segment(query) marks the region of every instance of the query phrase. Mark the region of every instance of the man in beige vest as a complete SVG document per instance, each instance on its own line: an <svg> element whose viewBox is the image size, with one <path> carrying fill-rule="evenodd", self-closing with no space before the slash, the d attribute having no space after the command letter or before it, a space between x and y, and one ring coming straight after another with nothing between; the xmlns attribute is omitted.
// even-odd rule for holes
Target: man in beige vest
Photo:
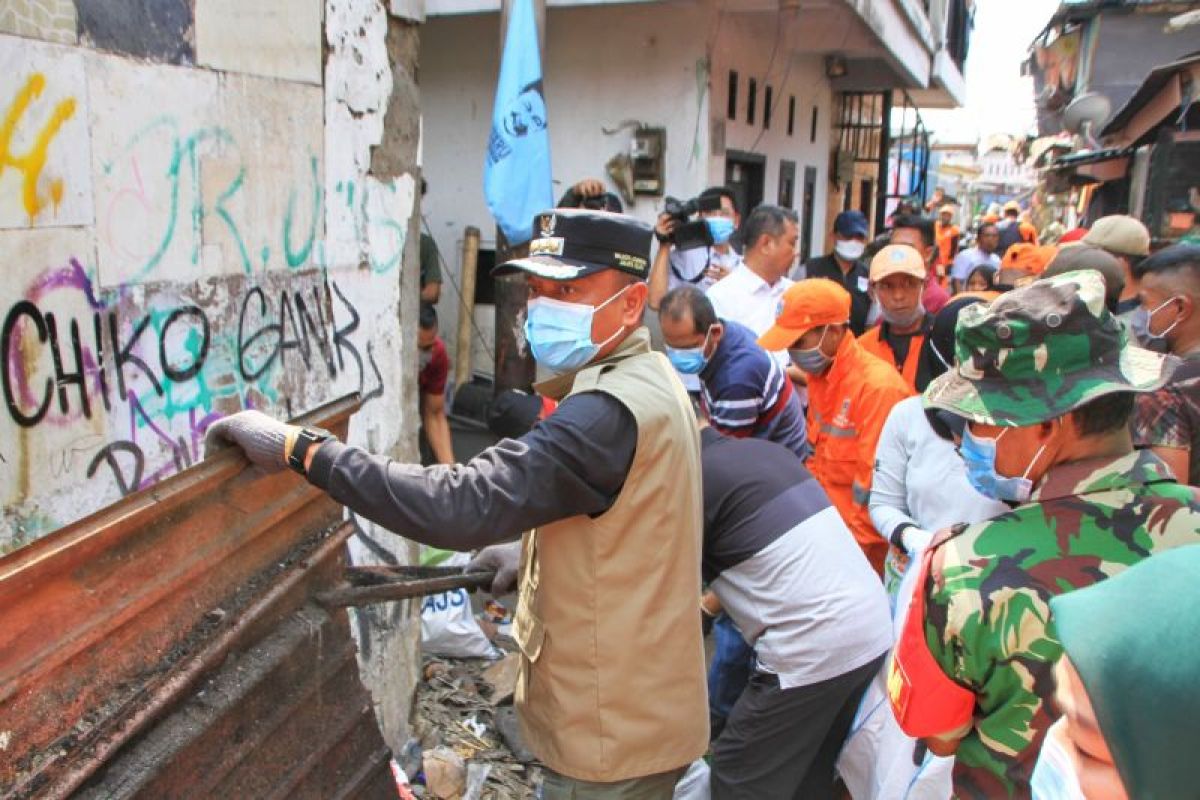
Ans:
<svg viewBox="0 0 1200 800"><path fill-rule="evenodd" d="M699 435L688 397L665 356L653 352L641 318L646 301L651 229L629 217L602 212L558 209L537 216L529 257L502 265L497 271L526 271L531 291L525 332L535 358L558 375L535 388L560 402L556 411L519 439L505 439L465 465L422 467L395 462L340 443L325 432L285 425L257 412L242 412L214 423L207 439L236 442L258 466L276 470L288 465L349 508L396 533L436 547L464 550L511 541L527 530L521 543L487 548L474 563L498 568L497 592L511 589L520 552L520 598L514 630L523 657L516 701L527 744L548 768L544 798L672 798L675 781L708 745L707 701L698 606L702 526Z"/></svg>

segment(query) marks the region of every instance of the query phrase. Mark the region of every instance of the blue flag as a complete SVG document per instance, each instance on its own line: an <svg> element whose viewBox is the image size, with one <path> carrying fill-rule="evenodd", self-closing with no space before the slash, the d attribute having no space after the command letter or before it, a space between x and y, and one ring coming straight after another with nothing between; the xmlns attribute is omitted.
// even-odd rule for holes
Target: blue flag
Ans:
<svg viewBox="0 0 1200 800"><path fill-rule="evenodd" d="M553 206L550 149L536 24L532 0L517 0L512 4L503 50L485 166L484 191L488 206L509 243L516 245L532 239L532 224L534 215Z"/></svg>

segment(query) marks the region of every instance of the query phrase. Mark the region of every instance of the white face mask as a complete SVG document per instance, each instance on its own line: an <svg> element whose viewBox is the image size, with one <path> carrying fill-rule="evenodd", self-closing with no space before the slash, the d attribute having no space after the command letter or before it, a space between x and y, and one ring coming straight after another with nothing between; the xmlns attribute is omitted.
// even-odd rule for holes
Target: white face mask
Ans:
<svg viewBox="0 0 1200 800"><path fill-rule="evenodd" d="M1086 800L1081 788L1072 757L1059 740L1061 720L1048 731L1031 777L1031 788L1033 796L1039 800Z"/></svg>
<svg viewBox="0 0 1200 800"><path fill-rule="evenodd" d="M865 243L854 239L846 239L842 240L837 240L834 248L836 255L847 261L853 261L859 259L865 251Z"/></svg>
<svg viewBox="0 0 1200 800"><path fill-rule="evenodd" d="M917 306L906 315L899 314L888 310L881 306L881 315L891 326L900 327L909 327L925 317L926 311L923 302L919 302Z"/></svg>

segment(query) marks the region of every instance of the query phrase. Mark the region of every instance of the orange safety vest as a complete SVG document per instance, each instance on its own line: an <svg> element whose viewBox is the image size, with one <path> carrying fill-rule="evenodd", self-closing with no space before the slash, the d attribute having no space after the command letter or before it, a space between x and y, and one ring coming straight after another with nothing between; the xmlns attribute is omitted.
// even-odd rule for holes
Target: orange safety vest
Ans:
<svg viewBox="0 0 1200 800"><path fill-rule="evenodd" d="M866 350L886 362L895 366L895 355L888 341L882 337L882 323L863 333L858 339L859 344ZM920 358L920 354L925 338L925 331L923 330L912 337L909 349L903 365L896 365L897 369L912 392L916 392L915 382Z"/></svg>
<svg viewBox="0 0 1200 800"><path fill-rule="evenodd" d="M828 495L876 571L881 574L889 544L875 529L869 515L868 505L873 474L876 446L884 424L893 406L914 393L905 383L893 365L866 351L850 333L843 338L832 365L824 375L809 375L808 437L814 451L807 465Z"/></svg>
<svg viewBox="0 0 1200 800"><path fill-rule="evenodd" d="M946 676L930 651L926 640L925 625L926 586L936 545L930 545L922 555L919 576L912 596L902 632L895 648L889 668L887 683L889 699L897 721L904 732L915 738L932 737L962 729L972 721L975 704L975 694Z"/></svg>
<svg viewBox="0 0 1200 800"><path fill-rule="evenodd" d="M943 268L951 264L956 254L954 251L955 239L960 236L960 232L956 225L944 225L940 222L935 222L937 249L936 265Z"/></svg>

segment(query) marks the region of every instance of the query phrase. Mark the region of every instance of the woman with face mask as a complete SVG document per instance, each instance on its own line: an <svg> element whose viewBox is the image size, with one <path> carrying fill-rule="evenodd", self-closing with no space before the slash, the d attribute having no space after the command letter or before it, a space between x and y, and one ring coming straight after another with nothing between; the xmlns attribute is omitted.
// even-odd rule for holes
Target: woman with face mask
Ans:
<svg viewBox="0 0 1200 800"><path fill-rule="evenodd" d="M918 561L935 531L956 523L980 521L1005 512L1008 506L979 494L970 484L962 461L955 452L954 429L961 431L961 419L924 411L919 395L898 402L887 418L878 441L869 507L871 519L879 533L891 543L884 569L884 583L892 604L894 634L900 635L908 605L896 599L910 596L917 575L910 565ZM950 796L950 774L954 759L931 756L900 729L888 705L885 668L861 707L868 710L844 748L840 770L854 798L876 797L944 798ZM924 384L947 371L954 362L954 329L961 309L982 301L978 298L953 299L935 318L919 354Z"/></svg>
<svg viewBox="0 0 1200 800"><path fill-rule="evenodd" d="M1156 555L1099 584L1051 599L1050 607L1064 652L1055 668L1056 688L1054 703L1062 715L1049 730L1033 773L1031 787L1034 800L1115 800L1195 797L1200 779L1194 756L1200 749L1200 694L1195 691L1195 677L1200 674L1200 620L1193 611L1200 598L1200 546L1187 546Z"/></svg>

